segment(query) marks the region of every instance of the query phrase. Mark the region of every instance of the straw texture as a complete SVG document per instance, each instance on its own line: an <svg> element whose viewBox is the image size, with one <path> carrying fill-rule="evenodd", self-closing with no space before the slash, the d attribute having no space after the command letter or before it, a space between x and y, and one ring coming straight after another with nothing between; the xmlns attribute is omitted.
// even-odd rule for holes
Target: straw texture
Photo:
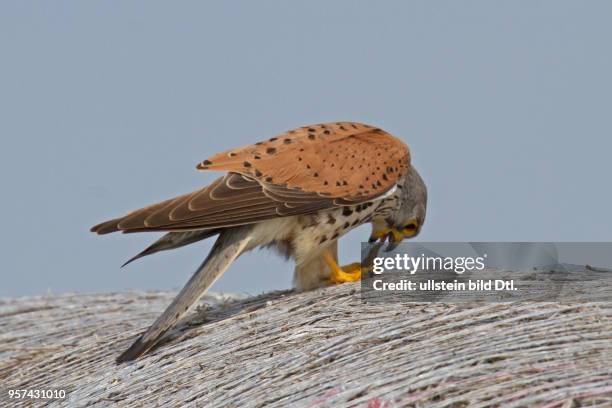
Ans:
<svg viewBox="0 0 612 408"><path fill-rule="evenodd" d="M304 293L275 292L247 299L208 294L201 308L184 319L166 342L146 356L130 364L115 365L114 360L166 307L175 293L127 293L51 296L0 300L0 380L4 388L68 388L68 400L39 402L32 405L76 406L329 407L347 406L377 408L401 406L427 407L544 406L549 407L612 406L612 305L605 303L562 304L537 303L449 305L443 304L362 304L358 284L347 284Z"/></svg>

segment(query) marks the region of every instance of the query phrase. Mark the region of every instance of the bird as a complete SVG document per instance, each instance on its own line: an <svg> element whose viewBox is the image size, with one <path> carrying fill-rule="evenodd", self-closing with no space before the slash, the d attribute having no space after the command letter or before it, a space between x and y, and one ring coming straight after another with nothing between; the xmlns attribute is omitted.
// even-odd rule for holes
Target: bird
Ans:
<svg viewBox="0 0 612 408"><path fill-rule="evenodd" d="M333 122L300 127L260 142L216 154L198 163L197 169L203 171L218 171L226 173L199 190L144 207L92 227L91 231L97 234L151 232L166 232L163 236L127 263L151 254L184 246L214 236L218 237L208 255L170 305L134 343L115 360L118 364L136 359L157 345L162 337L177 323L240 255L257 247L271 248L295 263L294 284L296 290L307 290L330 285L361 280L361 263L338 266L336 252L338 239L356 227L370 222L372 229L369 242L387 242L392 245L419 234L425 220L427 201L427 187L411 161L410 149L403 141L378 127L358 122Z"/></svg>

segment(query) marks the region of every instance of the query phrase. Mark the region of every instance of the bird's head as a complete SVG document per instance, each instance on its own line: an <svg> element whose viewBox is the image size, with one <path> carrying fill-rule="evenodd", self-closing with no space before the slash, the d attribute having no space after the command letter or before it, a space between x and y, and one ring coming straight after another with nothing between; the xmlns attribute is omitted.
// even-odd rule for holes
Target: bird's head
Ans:
<svg viewBox="0 0 612 408"><path fill-rule="evenodd" d="M420 231L425 220L427 203L427 189L422 179L414 167L411 167L407 174L403 183L397 187L401 189L400 196L400 204L396 211L388 217L383 220L376 220L372 223L373 229L369 242L388 239L390 243L389 250L395 248L403 239L410 238L417 236Z"/></svg>

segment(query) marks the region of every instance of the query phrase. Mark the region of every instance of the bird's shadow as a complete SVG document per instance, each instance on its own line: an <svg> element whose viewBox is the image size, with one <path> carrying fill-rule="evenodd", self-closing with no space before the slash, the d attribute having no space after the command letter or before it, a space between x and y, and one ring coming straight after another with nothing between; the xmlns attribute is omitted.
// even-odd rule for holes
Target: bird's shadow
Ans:
<svg viewBox="0 0 612 408"><path fill-rule="evenodd" d="M244 314L250 313L265 307L271 302L295 293L295 290L283 290L281 291L274 291L251 297L243 298L232 298L220 301L212 305L205 303L198 305L196 312L189 315L179 320L175 327L165 334L156 345L151 348L147 353L148 354L171 343L175 344L198 335L194 333L194 329L212 324Z"/></svg>

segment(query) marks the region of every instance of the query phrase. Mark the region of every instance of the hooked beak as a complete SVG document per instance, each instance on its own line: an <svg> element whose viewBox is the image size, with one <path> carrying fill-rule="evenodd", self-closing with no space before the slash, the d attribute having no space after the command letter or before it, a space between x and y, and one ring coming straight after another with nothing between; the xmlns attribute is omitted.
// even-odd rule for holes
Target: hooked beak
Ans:
<svg viewBox="0 0 612 408"><path fill-rule="evenodd" d="M384 251L385 252L391 252L396 249L399 244L401 243L404 238L404 235L396 229L391 229L387 235L388 244Z"/></svg>

